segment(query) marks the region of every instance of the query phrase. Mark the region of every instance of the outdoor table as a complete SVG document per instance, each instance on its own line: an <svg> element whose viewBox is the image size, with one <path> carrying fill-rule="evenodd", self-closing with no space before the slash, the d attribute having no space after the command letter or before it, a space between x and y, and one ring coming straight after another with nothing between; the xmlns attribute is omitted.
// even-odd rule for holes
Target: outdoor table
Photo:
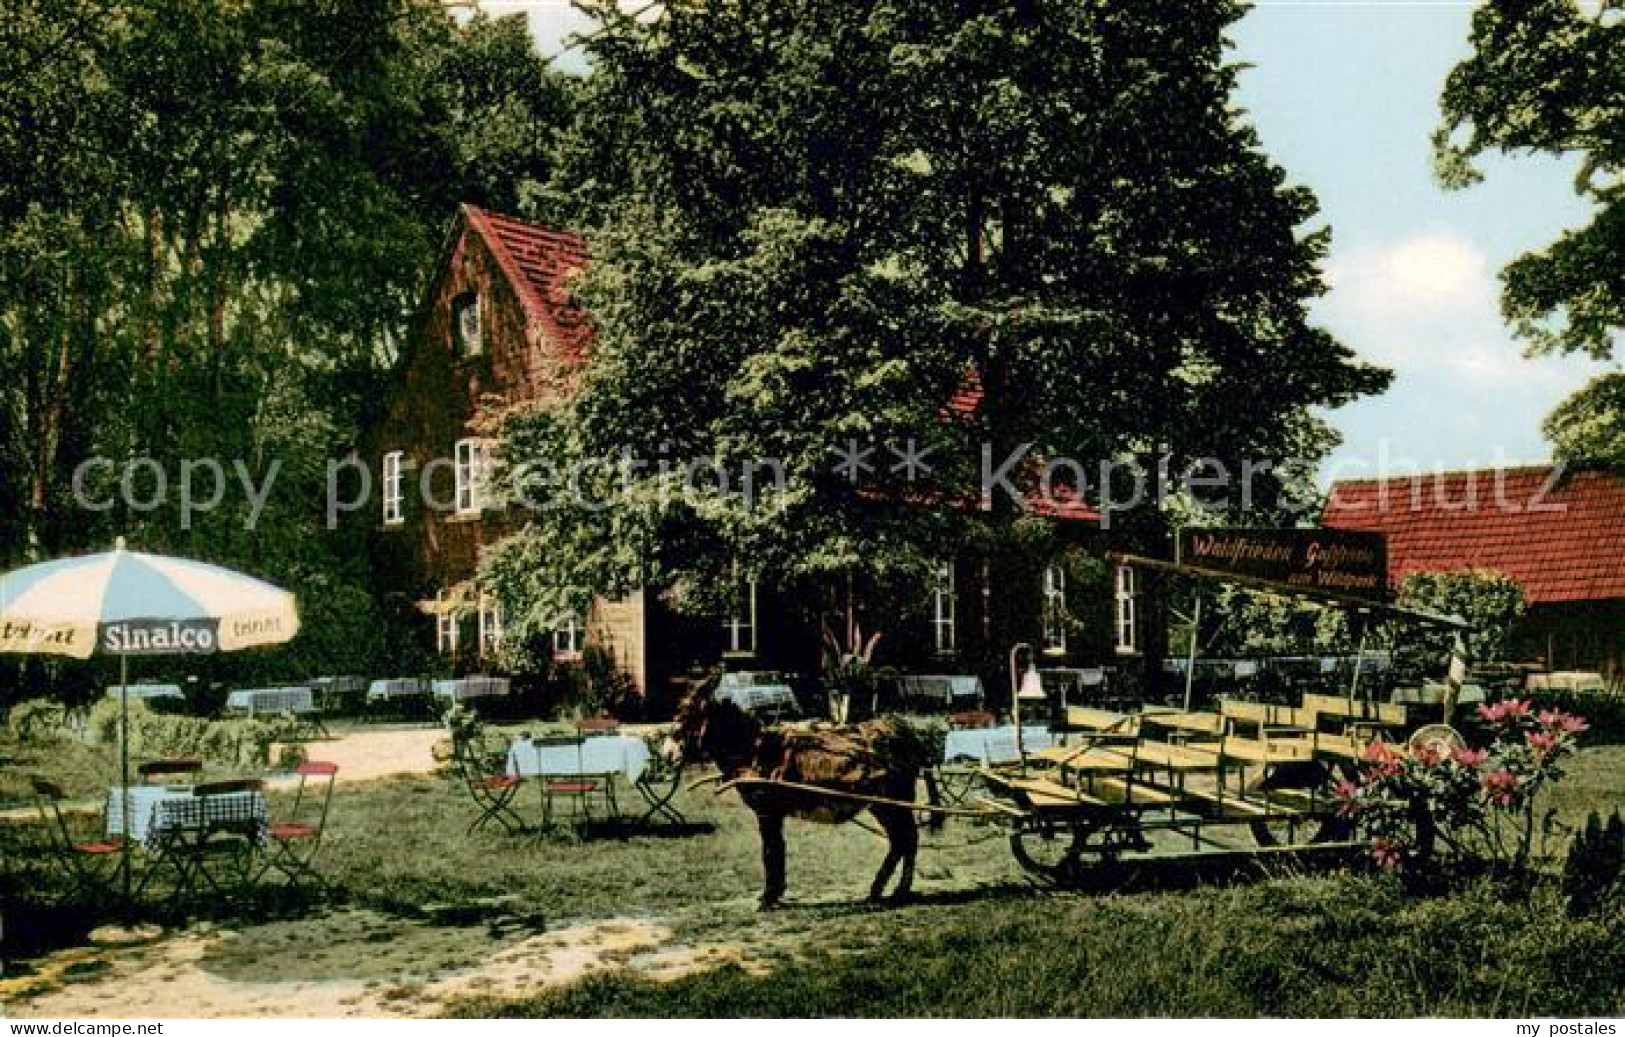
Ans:
<svg viewBox="0 0 1625 1037"><path fill-rule="evenodd" d="M125 790L116 786L109 791L106 813L108 835L126 835L152 852L159 852L178 835L211 827L239 827L251 832L256 845L263 844L269 827L269 809L265 796L258 792L244 792L212 797L208 800L206 814L203 801L195 797L191 787L133 786L127 790L130 804L130 822L127 826L123 809Z"/></svg>
<svg viewBox="0 0 1625 1037"><path fill-rule="evenodd" d="M743 672L723 674L714 696L715 700L730 702L746 712L770 711L775 712L796 712L799 707L792 689L780 681L775 674Z"/></svg>
<svg viewBox="0 0 1625 1037"><path fill-rule="evenodd" d="M1015 728L1012 724L994 728L960 729L948 731L944 743L943 762L951 762L958 759L971 759L986 763L1016 762L1019 758ZM1050 748L1056 744L1056 738L1046 726L1023 726L1022 731L1022 743L1029 752Z"/></svg>
<svg viewBox="0 0 1625 1037"><path fill-rule="evenodd" d="M229 694L226 703L228 708L243 711L252 715L264 713L285 714L315 713L316 707L313 691L306 685L234 690Z"/></svg>
<svg viewBox="0 0 1625 1037"><path fill-rule="evenodd" d="M169 699L185 700L184 693L178 685L153 683L151 684L115 685L108 687L106 696L116 700L126 693L130 700Z"/></svg>
<svg viewBox="0 0 1625 1037"><path fill-rule="evenodd" d="M428 694L430 690L428 682L420 678L374 679L368 687L368 699L373 700L418 697Z"/></svg>
<svg viewBox="0 0 1625 1037"><path fill-rule="evenodd" d="M1390 698L1391 705L1439 706L1443 704L1448 690L1448 685L1437 683L1430 683L1417 687L1396 687ZM1458 706L1478 704L1487 700L1484 688L1477 684L1463 684L1456 700Z"/></svg>
<svg viewBox="0 0 1625 1037"><path fill-rule="evenodd" d="M311 690L320 709L331 712L342 708L351 700L364 698L368 690L368 683L364 678L353 676L320 676L305 682Z"/></svg>
<svg viewBox="0 0 1625 1037"><path fill-rule="evenodd" d="M651 763L651 754L646 743L636 737L621 735L583 737L572 744L556 745L538 745L526 738L517 738L511 743L508 756L507 773L515 777L572 777L622 775L635 785Z"/></svg>
<svg viewBox="0 0 1625 1037"><path fill-rule="evenodd" d="M1539 673L1528 675L1525 686L1526 690L1556 690L1601 693L1606 691L1607 685L1600 673L1576 671L1559 671L1548 673Z"/></svg>
<svg viewBox="0 0 1625 1037"><path fill-rule="evenodd" d="M510 776L522 778L593 777L609 780L616 775L623 775L650 807L637 823L645 824L658 814L680 825L686 819L669 804L677 784L675 775L669 783L662 779L657 783L646 780L651 774L652 754L644 740L628 735L586 736L568 744L539 745L524 737L516 738L510 745L506 770Z"/></svg>
<svg viewBox="0 0 1625 1037"><path fill-rule="evenodd" d="M984 697L984 690L980 678L973 675L905 675L900 678L901 690L906 698L940 701L950 707L960 700L969 699L980 703Z"/></svg>
<svg viewBox="0 0 1625 1037"><path fill-rule="evenodd" d="M510 693L511 683L509 678L477 676L458 679L435 680L432 685L433 694L437 697L459 702L475 698L506 696Z"/></svg>

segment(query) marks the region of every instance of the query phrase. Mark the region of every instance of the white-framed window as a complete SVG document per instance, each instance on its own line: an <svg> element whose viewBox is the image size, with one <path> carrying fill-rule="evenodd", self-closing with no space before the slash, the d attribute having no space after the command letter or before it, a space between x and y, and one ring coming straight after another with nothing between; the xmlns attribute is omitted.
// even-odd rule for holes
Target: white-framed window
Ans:
<svg viewBox="0 0 1625 1037"><path fill-rule="evenodd" d="M585 645L585 630L575 614L571 613L556 622L553 631L553 647L555 660L570 661L578 660L582 657Z"/></svg>
<svg viewBox="0 0 1625 1037"><path fill-rule="evenodd" d="M499 601L489 597L482 597L478 615L480 652L482 657L492 654L502 646L504 637L503 612Z"/></svg>
<svg viewBox="0 0 1625 1037"><path fill-rule="evenodd" d="M1117 654L1129 655L1137 653L1137 630L1136 613L1137 573L1131 566L1119 565L1115 571L1115 644Z"/></svg>
<svg viewBox="0 0 1625 1037"><path fill-rule="evenodd" d="M1067 622L1066 579L1065 571L1059 564L1053 564L1045 568L1043 579L1042 626L1042 652L1049 654L1065 654L1067 650Z"/></svg>
<svg viewBox="0 0 1625 1037"><path fill-rule="evenodd" d="M955 567L951 560L940 563L935 570L932 594L933 611L932 620L935 650L938 655L953 655L957 650L957 630L956 621L957 601Z"/></svg>
<svg viewBox="0 0 1625 1037"><path fill-rule="evenodd" d="M757 598L758 586L755 577L747 577L740 582L737 603L728 617L724 620L725 652L731 655L755 655L757 648Z"/></svg>
<svg viewBox="0 0 1625 1037"><path fill-rule="evenodd" d="M483 340L479 301L477 294L470 293L459 296L453 303L452 312L453 333L457 350L460 355L467 357L478 356L483 352Z"/></svg>
<svg viewBox="0 0 1625 1037"><path fill-rule="evenodd" d="M450 607L447 595L443 591L436 594L437 649L441 654L455 655L458 651L460 618L454 608Z"/></svg>
<svg viewBox="0 0 1625 1037"><path fill-rule="evenodd" d="M398 525L404 521L403 504L403 466L404 452L396 450L386 453L382 460L382 490L383 522L387 525Z"/></svg>
<svg viewBox="0 0 1625 1037"><path fill-rule="evenodd" d="M464 438L455 444L454 468L455 482L455 509L458 514L466 515L477 514L484 510L488 495L488 481L490 470L490 447L486 441L478 438Z"/></svg>

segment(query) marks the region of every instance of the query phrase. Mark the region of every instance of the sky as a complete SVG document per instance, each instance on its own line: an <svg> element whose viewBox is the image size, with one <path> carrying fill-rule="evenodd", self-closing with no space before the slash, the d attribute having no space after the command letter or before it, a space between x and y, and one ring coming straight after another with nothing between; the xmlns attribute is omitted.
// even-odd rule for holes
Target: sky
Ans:
<svg viewBox="0 0 1625 1037"><path fill-rule="evenodd" d="M1577 357L1527 358L1498 315L1498 272L1506 262L1589 220L1589 206L1572 191L1573 163L1543 157L1485 158L1485 181L1465 191L1445 191L1433 179L1429 137L1439 121L1438 99L1444 78L1467 53L1472 4L1450 0L1363 2L1357 0L1261 0L1232 30L1236 59L1248 64L1236 99L1260 134L1265 149L1295 183L1310 187L1321 201L1320 221L1334 233L1325 271L1330 290L1314 307L1315 318L1363 358L1390 368L1396 377L1389 391L1326 414L1345 441L1321 469L1322 481L1383 473L1468 468L1545 460L1551 450L1539 431L1542 420L1559 402L1605 367ZM585 22L562 0L481 0L492 15L525 11L540 49L550 56ZM580 67L573 52L560 65Z"/></svg>

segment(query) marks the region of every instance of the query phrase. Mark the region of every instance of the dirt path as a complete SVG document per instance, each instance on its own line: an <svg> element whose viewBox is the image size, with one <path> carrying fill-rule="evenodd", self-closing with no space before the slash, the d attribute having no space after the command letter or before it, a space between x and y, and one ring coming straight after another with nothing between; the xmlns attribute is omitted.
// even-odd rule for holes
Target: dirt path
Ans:
<svg viewBox="0 0 1625 1037"><path fill-rule="evenodd" d="M731 961L753 966L741 948L721 944L687 945L676 942L671 929L656 919L619 918L571 924L552 931L494 934L488 926L440 927L352 909L303 920L230 931L188 931L137 947L74 949L35 962L33 973L0 981L0 1002L14 1018L254 1018L405 1018L435 1016L456 999L481 995L521 997L549 986L569 983L593 971L628 966L655 978L671 978Z"/></svg>

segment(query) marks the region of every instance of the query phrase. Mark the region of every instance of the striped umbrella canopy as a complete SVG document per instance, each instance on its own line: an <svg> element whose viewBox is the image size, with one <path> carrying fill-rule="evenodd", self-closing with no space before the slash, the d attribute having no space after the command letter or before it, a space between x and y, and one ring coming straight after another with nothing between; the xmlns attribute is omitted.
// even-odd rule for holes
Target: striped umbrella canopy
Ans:
<svg viewBox="0 0 1625 1037"><path fill-rule="evenodd" d="M286 642L298 632L299 624L294 595L265 582L207 563L124 550L122 538L114 551L42 563L0 575L0 651L55 654L84 659L96 654L127 656L213 653Z"/></svg>

